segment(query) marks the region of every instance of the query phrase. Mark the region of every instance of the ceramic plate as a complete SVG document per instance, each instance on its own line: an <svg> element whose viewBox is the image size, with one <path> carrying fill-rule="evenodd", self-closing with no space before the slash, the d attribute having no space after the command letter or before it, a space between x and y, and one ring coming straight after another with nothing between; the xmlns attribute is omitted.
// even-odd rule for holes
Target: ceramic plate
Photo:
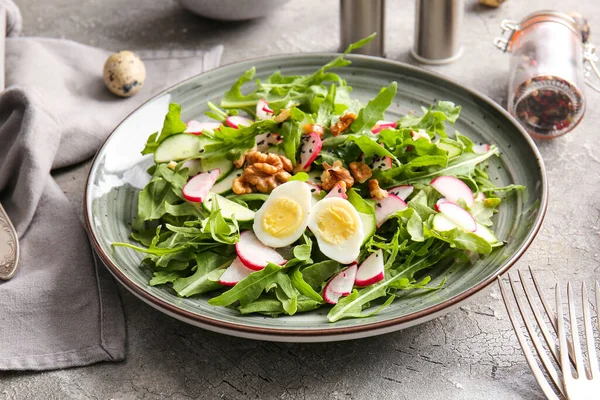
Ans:
<svg viewBox="0 0 600 400"><path fill-rule="evenodd" d="M189 79L156 96L136 110L117 127L98 152L90 172L85 193L85 217L92 244L114 277L139 298L166 314L206 329L249 338L278 341L329 341L350 339L380 334L408 327L440 316L483 288L514 264L530 244L540 227L547 206L547 184L541 156L527 134L507 112L486 97L440 76L415 67L383 59L351 55L352 65L336 71L354 88L354 96L365 102L376 95L380 88L394 81L398 81L398 93L386 119L394 119L442 99L462 105L462 113L454 128L476 141L496 144L501 152L501 158L493 158L489 169L492 181L501 186L513 183L525 185L528 192L510 196L502 204L494 225L497 236L507 244L469 267L445 271L446 285L440 290L418 295L407 293L374 317L327 322L328 307L310 313L287 317L274 318L257 315L243 316L228 308L209 306L206 297L180 298L169 288L148 286L149 272L139 266L143 255L127 248L111 248L111 242L130 241L129 236L136 209L137 193L150 180L145 171L152 162L151 157L140 154L148 135L160 129L170 101L182 104L183 119L204 119L207 99L218 104L220 97L245 70L255 65L258 78L263 79L278 69L284 74L309 74L333 58L333 54L308 54L257 59L223 67ZM439 280L440 270L430 271L433 278Z"/></svg>

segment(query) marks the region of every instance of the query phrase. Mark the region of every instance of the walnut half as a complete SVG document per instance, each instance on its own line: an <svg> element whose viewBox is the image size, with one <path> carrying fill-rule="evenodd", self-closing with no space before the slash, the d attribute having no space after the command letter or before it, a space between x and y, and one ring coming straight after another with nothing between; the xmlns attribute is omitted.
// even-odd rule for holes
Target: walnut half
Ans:
<svg viewBox="0 0 600 400"><path fill-rule="evenodd" d="M349 167L352 174L358 183L363 183L369 179L372 175L372 171L370 167L364 163L355 161L350 163Z"/></svg>
<svg viewBox="0 0 600 400"><path fill-rule="evenodd" d="M326 161L321 164L324 170L321 176L321 185L324 190L328 191L332 189L338 182L343 181L347 188L351 188L354 183L354 179L348 170L344 168L342 163L340 160L336 160L331 167Z"/></svg>
<svg viewBox="0 0 600 400"><path fill-rule="evenodd" d="M270 193L276 187L283 183L287 182L291 176L289 173L292 169L292 163L286 157L271 153L263 153L256 151L248 151L243 158L246 166L242 175L234 179L232 186L232 190L237 194L246 194L254 192Z"/></svg>
<svg viewBox="0 0 600 400"><path fill-rule="evenodd" d="M330 130L333 136L337 136L341 134L347 130L356 118L356 114L352 113L353 112L349 112L339 118L339 121L331 125Z"/></svg>
<svg viewBox="0 0 600 400"><path fill-rule="evenodd" d="M383 198L388 197L388 192L385 190L380 188L379 184L377 179L372 179L368 181L369 192L372 198L374 198L378 200L382 200Z"/></svg>

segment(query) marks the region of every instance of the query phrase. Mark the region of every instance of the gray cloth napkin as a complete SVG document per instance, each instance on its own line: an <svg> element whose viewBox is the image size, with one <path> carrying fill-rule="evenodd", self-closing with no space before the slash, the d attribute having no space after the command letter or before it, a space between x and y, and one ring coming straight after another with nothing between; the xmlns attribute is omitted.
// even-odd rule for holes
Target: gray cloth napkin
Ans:
<svg viewBox="0 0 600 400"><path fill-rule="evenodd" d="M102 83L102 67L110 52L69 41L37 38L8 38L6 42L6 90L0 97L0 200L17 228L21 245L21 266L12 280L0 283L0 370L45 370L85 365L97 362L123 360L125 353L125 327L123 313L115 283L101 263L96 261L84 230L75 210L52 177L52 171L81 162L91 157L114 127L137 106L159 91L181 80L217 66L223 50L221 45L206 52L138 52L146 64L147 78L142 91L130 99L119 99L109 93Z"/></svg>

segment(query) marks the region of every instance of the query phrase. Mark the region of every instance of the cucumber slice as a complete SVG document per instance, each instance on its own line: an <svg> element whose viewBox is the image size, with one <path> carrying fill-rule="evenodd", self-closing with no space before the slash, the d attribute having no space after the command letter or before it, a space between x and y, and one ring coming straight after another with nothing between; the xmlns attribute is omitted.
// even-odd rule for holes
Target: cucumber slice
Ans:
<svg viewBox="0 0 600 400"><path fill-rule="evenodd" d="M321 186L321 175L323 171L317 170L312 170L307 173L309 177L307 182L311 182Z"/></svg>
<svg viewBox="0 0 600 400"><path fill-rule="evenodd" d="M458 227L457 225L440 212L434 216L432 223L433 229L439 232L448 231ZM480 223L476 223L477 227L476 231L472 232L485 240L489 243L493 245L499 242L497 238L493 232L488 228Z"/></svg>
<svg viewBox="0 0 600 400"><path fill-rule="evenodd" d="M202 170L205 172L218 168L220 170L220 174L216 181L216 182L220 182L228 176L229 176L231 172L234 168L233 162L225 158L218 158L214 159L202 159Z"/></svg>
<svg viewBox="0 0 600 400"><path fill-rule="evenodd" d="M439 141L441 142L436 143L436 146L441 149L446 151L448 154L448 158L453 158L458 156L462 153L462 149L456 145L452 144L442 141L443 139Z"/></svg>
<svg viewBox="0 0 600 400"><path fill-rule="evenodd" d="M360 218L362 222L363 227L364 237L363 244L375 234L376 228L376 219L374 214L369 214L358 212Z"/></svg>
<svg viewBox="0 0 600 400"><path fill-rule="evenodd" d="M209 143L213 143L213 141L207 137L184 133L180 133L169 137L162 141L154 153L154 159L156 163L162 163L172 161L179 161L198 155L203 150L205 145Z"/></svg>
<svg viewBox="0 0 600 400"><path fill-rule="evenodd" d="M182 165L182 168L188 168L189 172L189 177L192 177L202 172L203 172L201 160L199 159L191 159L193 160L189 160L185 161Z"/></svg>
<svg viewBox="0 0 600 400"><path fill-rule="evenodd" d="M233 180L238 177L243 173L244 170L238 169L231 172L224 178L217 183L212 187L211 191L218 194L223 194L231 191L232 187Z"/></svg>
<svg viewBox="0 0 600 400"><path fill-rule="evenodd" d="M493 245L494 244L498 243L499 241L495 235L492 230L491 230L485 226L478 223L477 224L477 228L475 232L474 233L484 239L489 243Z"/></svg>
<svg viewBox="0 0 600 400"><path fill-rule="evenodd" d="M443 214L439 213L435 215L433 219L432 224L433 229L439 232L449 231L458 227L456 224L449 219Z"/></svg>
<svg viewBox="0 0 600 400"><path fill-rule="evenodd" d="M231 220L234 218L239 222L246 221L253 221L255 214L255 212L241 205L223 197L220 195L215 193L209 192L208 196L202 203L207 212L212 210L212 202L216 200L220 208L223 218Z"/></svg>

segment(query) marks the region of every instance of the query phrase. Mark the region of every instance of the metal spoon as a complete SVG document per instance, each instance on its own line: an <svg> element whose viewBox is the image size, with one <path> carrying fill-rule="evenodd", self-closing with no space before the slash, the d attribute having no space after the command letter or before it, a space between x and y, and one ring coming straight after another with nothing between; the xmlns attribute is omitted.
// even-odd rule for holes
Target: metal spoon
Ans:
<svg viewBox="0 0 600 400"><path fill-rule="evenodd" d="M13 276L17 269L19 258L19 245L17 232L4 209L0 203L0 280L8 280ZM4 64L5 54L6 17L6 10L0 7L0 92L4 90L5 84Z"/></svg>

